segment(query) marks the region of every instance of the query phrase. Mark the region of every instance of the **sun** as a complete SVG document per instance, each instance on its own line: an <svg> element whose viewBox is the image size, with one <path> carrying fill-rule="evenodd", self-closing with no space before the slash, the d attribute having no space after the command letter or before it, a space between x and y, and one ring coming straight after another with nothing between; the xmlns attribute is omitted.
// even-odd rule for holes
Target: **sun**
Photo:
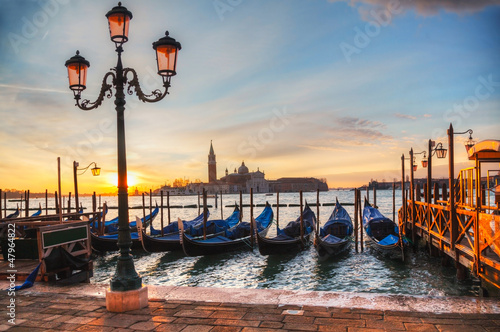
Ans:
<svg viewBox="0 0 500 332"><path fill-rule="evenodd" d="M129 187L136 186L138 183L138 175L132 172L128 172L127 177L128 188ZM116 173L110 173L112 174L108 174L108 182L114 186L117 187L118 185L118 174Z"/></svg>

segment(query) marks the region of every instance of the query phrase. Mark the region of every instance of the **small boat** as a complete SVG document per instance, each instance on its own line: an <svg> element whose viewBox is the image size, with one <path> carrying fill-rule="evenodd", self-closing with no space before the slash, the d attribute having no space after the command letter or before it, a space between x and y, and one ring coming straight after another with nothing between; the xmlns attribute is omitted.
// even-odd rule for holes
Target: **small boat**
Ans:
<svg viewBox="0 0 500 332"><path fill-rule="evenodd" d="M118 238L118 234L110 234L98 235L93 232L90 232L91 236L91 243L94 250L99 252L114 251L118 250L117 244ZM131 233L132 244L131 249L135 250L139 250L143 248L137 232L132 231L132 226L137 229L137 222L133 221L128 223L131 225ZM159 211L158 205L149 216L148 214L145 218L140 219L143 224L146 221L145 225L147 225L154 220L157 215Z"/></svg>
<svg viewBox="0 0 500 332"><path fill-rule="evenodd" d="M319 233L316 238L315 245L317 251L320 259L325 259L329 257L334 256L346 251L351 247L353 228L353 224L351 218L346 210L342 207L337 198L335 205L335 207L327 222L320 229Z"/></svg>
<svg viewBox="0 0 500 332"><path fill-rule="evenodd" d="M372 207L366 199L363 211L363 226L367 235L373 244L376 250L386 255L404 260L404 249L408 242L400 235L398 225L390 219L383 216L377 208Z"/></svg>
<svg viewBox="0 0 500 332"><path fill-rule="evenodd" d="M226 230L224 234L205 239L196 239L186 234L181 229L182 239L181 243L184 253L188 256L196 256L220 254L244 249L246 248L253 249L251 235L251 224L248 222L241 222L230 229ZM273 211L270 205L267 202L265 207L259 216L253 221L256 228L256 232L265 237L272 223L273 217ZM179 227L182 228L182 223L179 223Z"/></svg>
<svg viewBox="0 0 500 332"><path fill-rule="evenodd" d="M39 202L39 208L36 212L31 215L31 217L33 217L40 216L42 212L41 204Z"/></svg>
<svg viewBox="0 0 500 332"><path fill-rule="evenodd" d="M19 216L20 212L20 210L18 206L16 210L16 211L10 214L5 217L6 219L9 218L17 218Z"/></svg>
<svg viewBox="0 0 500 332"><path fill-rule="evenodd" d="M260 255L288 254L295 253L304 249L309 244L311 236L315 230L316 217L314 213L306 202L305 207L302 213L302 217L297 218L297 220L289 222L284 229L277 228L277 236L272 238L268 238L257 232L257 239ZM302 218L303 229L303 234L301 235L301 220Z"/></svg>
<svg viewBox="0 0 500 332"><path fill-rule="evenodd" d="M180 241L179 224L174 222L166 227L164 227L164 236L157 236L147 235L144 228L142 230L142 239L145 250L149 252L164 252L169 251L182 250L182 246ZM208 220L206 233L209 237L219 235L227 229L235 226L239 221L240 209L236 206L232 214L227 218L223 220ZM198 237L203 236L203 213L199 216L191 221L186 221L182 222L182 227L190 234ZM158 234L158 231L153 228L153 235Z"/></svg>

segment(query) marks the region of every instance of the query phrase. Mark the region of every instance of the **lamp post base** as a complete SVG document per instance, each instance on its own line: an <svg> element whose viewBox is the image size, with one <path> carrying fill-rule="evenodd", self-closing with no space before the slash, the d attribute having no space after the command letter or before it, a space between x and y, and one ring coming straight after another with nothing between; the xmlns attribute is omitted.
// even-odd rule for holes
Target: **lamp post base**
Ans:
<svg viewBox="0 0 500 332"><path fill-rule="evenodd" d="M148 291L146 285L138 289L129 291L112 291L109 289L106 290L106 309L110 312L123 312L141 309L148 306Z"/></svg>

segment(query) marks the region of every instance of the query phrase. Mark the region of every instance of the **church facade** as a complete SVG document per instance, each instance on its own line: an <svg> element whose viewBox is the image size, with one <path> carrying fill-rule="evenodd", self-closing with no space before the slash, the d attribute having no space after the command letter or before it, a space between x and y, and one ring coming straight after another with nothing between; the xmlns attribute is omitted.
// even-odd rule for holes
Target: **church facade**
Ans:
<svg viewBox="0 0 500 332"><path fill-rule="evenodd" d="M250 172L243 160L238 169L235 168L233 173L229 173L228 169L224 170L226 175L217 180L216 157L212 143L211 141L208 157L208 183L192 183L188 185L187 190L192 193L202 192L204 188L210 194L221 193L250 193L250 189L255 193L261 193L295 191L303 190L304 191L314 191L318 189L322 191L327 191L328 187L326 183L314 178L283 178L276 180L265 180L265 173L258 168L256 172Z"/></svg>

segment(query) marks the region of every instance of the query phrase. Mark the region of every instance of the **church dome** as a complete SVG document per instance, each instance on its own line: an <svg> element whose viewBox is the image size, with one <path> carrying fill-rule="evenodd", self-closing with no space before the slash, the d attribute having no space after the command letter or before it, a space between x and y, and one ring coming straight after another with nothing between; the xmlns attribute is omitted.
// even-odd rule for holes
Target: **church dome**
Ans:
<svg viewBox="0 0 500 332"><path fill-rule="evenodd" d="M243 161L242 164L238 169L238 174L248 174L249 172L249 170L245 165Z"/></svg>

